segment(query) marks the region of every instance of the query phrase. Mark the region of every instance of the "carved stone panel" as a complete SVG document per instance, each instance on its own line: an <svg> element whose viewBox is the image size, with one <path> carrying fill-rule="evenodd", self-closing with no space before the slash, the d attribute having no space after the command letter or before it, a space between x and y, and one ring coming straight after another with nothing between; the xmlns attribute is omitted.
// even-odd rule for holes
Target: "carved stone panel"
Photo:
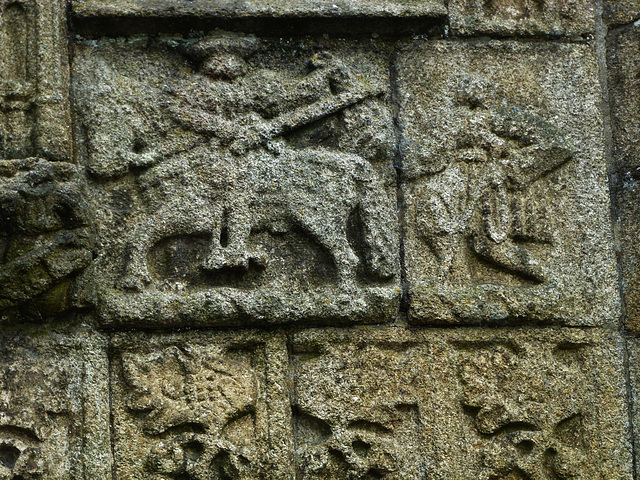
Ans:
<svg viewBox="0 0 640 480"><path fill-rule="evenodd" d="M429 323L540 322L595 325L617 319L619 306L609 223L609 198L600 107L601 100L597 62L589 45L525 44L505 41L473 42L446 42L415 43L400 57L398 69L404 200L407 206L405 252L412 321Z"/></svg>
<svg viewBox="0 0 640 480"><path fill-rule="evenodd" d="M294 335L292 345L294 381L293 410L297 479L480 479L631 479L630 442L626 416L625 389L621 374L623 345L613 336L599 332L575 330L475 330L449 331L435 330L409 333L398 329L372 330L357 329L349 331L307 331Z"/></svg>
<svg viewBox="0 0 640 480"><path fill-rule="evenodd" d="M88 478L99 480L108 480L110 473L108 418L108 383L106 351L99 336L90 332L75 333L59 330L55 332L40 327L22 330L4 329L0 338L0 478L10 480L72 480Z"/></svg>
<svg viewBox="0 0 640 480"><path fill-rule="evenodd" d="M44 321L47 317L67 312L74 304L74 289L76 276L89 265L93 256L93 235L89 205L86 196L85 183L76 166L66 162L51 162L34 158L21 160L0 160L0 323L20 317Z"/></svg>
<svg viewBox="0 0 640 480"><path fill-rule="evenodd" d="M537 35L572 36L577 37L595 32L596 10L596 2L589 0L449 0L449 7L451 28L457 34L471 34L522 35L526 36Z"/></svg>
<svg viewBox="0 0 640 480"><path fill-rule="evenodd" d="M388 59L385 47L374 42L264 41L255 37L219 33L190 41L176 38L82 41L76 47L74 86L81 161L90 175L102 251L96 263L96 301L104 324L147 326L260 324L305 321L339 322L378 321L395 317L400 292L394 160L396 141L389 97Z"/></svg>
<svg viewBox="0 0 640 480"><path fill-rule="evenodd" d="M640 28L636 27L612 33L608 39L610 102L611 107L614 144L613 152L616 170L615 192L616 198L617 219L621 241L620 263L622 280L621 284L625 302L627 327L636 332L640 332L640 270L638 266L640 255L638 244L640 209L640 146L637 139L640 128L640 70L638 66L640 43Z"/></svg>
<svg viewBox="0 0 640 480"><path fill-rule="evenodd" d="M119 335L112 341L112 383L115 478L119 480L130 479L161 480L171 479L192 480L226 479L249 480L291 479L290 441L291 425L286 385L288 363L285 337L277 334L228 333L200 333L168 335Z"/></svg>
<svg viewBox="0 0 640 480"><path fill-rule="evenodd" d="M66 24L66 0L13 0L0 3L0 159L12 159L38 156L53 160L69 160L71 156L71 123L68 92L69 88L68 39Z"/></svg>

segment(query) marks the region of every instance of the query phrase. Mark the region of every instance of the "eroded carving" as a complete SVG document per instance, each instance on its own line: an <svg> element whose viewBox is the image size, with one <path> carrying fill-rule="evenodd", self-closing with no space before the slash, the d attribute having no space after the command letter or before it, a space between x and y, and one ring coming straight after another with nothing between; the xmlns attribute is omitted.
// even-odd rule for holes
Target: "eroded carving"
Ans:
<svg viewBox="0 0 640 480"><path fill-rule="evenodd" d="M418 364L403 371L401 367L425 352L416 344L391 341L388 345L381 345L373 341L371 346L352 346L339 343L332 347L302 343L294 347L294 374L296 379L295 402L293 410L297 479L351 478L360 480L383 479L392 480L424 478L430 460L427 456L425 434L425 419L421 412L421 397L417 386ZM381 391L376 391L374 384L384 385Z"/></svg>
<svg viewBox="0 0 640 480"><path fill-rule="evenodd" d="M54 160L69 160L71 155L70 118L68 95L69 80L66 29L66 3L62 0L11 0L0 4L0 51L2 55L0 66L0 158L23 158L39 156Z"/></svg>
<svg viewBox="0 0 640 480"><path fill-rule="evenodd" d="M156 339L144 344L124 343L116 352L114 368L114 420L116 471L117 478L147 478L157 480L190 480L237 479L252 480L287 477L277 471L287 469L273 464L283 459L268 452L277 452L287 439L278 430L281 420L274 413L285 399L270 397L270 371L279 369L276 358L270 364L266 346L252 337L244 340L238 334L230 339L210 338L209 345L194 342Z"/></svg>
<svg viewBox="0 0 640 480"><path fill-rule="evenodd" d="M580 397L581 385L577 382L585 374L581 370L583 350L587 345L578 343L557 344L551 352L533 352L513 344L486 346L470 351L470 357L461 364L461 376L464 390L462 403L483 439L483 445L479 452L482 466L481 479L515 478L551 479L588 478L590 474L586 459L589 454L588 436L584 427L586 406ZM559 394L567 389L567 385L572 385L571 394Z"/></svg>
<svg viewBox="0 0 640 480"><path fill-rule="evenodd" d="M0 372L0 477L4 480L69 480L79 477L82 468L73 457L72 453L82 442L77 443L81 417L79 405L81 400L78 394L78 387L82 380L82 371L72 364L78 359L72 348L49 345L42 334L38 341L21 339L14 334L10 341L5 335L0 350L3 362Z"/></svg>
<svg viewBox="0 0 640 480"><path fill-rule="evenodd" d="M585 103L583 112L593 112L590 125L600 125L596 104L597 72L591 52L569 48L563 53L540 45L533 47L506 41L464 45L455 42L421 43L406 51L399 71L404 185L403 191L407 206L406 267L410 287L411 315L418 322L549 322L569 324L598 324L605 316L593 317L594 311L584 299L598 295L604 305L614 292L605 293L607 281L592 282L588 279L595 272L609 279L611 274L610 252L597 256L582 253L597 240L607 252L608 237L596 234L607 222L604 166L602 153L601 133L585 128L585 118L573 115L566 98L580 98ZM580 67L571 56L592 67L589 77L582 75L567 83L569 73ZM420 83L422 77L432 78L431 83Z"/></svg>
<svg viewBox="0 0 640 480"><path fill-rule="evenodd" d="M536 182L543 182L555 170L573 158L572 148L559 130L538 116L514 106L503 105L491 106L486 103L486 90L489 86L478 78L470 77L462 80L457 96L457 100L467 119L461 127L448 163L431 182L427 182L418 192L417 226L422 237L438 259L440 267L439 278L445 279L474 277L474 267L467 261L471 252L484 261L521 279L542 282L546 280L549 248L544 247L553 243L553 218L535 186Z"/></svg>
<svg viewBox="0 0 640 480"><path fill-rule="evenodd" d="M83 183L74 165L60 162L54 163L37 159L0 161L0 312L11 308L36 318L59 314L69 309L72 302L71 295L74 277L92 261L93 238L88 205Z"/></svg>
<svg viewBox="0 0 640 480"><path fill-rule="evenodd" d="M467 34L484 32L489 33L530 35L542 33L552 35L579 35L593 32L595 27L595 18L593 6L584 0L453 0L451 6L452 27L454 31Z"/></svg>
<svg viewBox="0 0 640 480"><path fill-rule="evenodd" d="M300 308L288 299L280 303L282 314L277 307L263 312L255 301L282 296L273 289L276 282L291 281L297 265L283 266L270 245L298 236L313 250L302 259L288 258L288 262L316 262L327 255L330 262L323 270L334 273L317 292L306 287L308 310L312 316L335 316L313 296L326 296L332 284L352 313L366 315L368 297L397 295L397 237L393 197L387 193L395 144L392 119L383 97L387 88L379 81L366 81L358 71L326 51L310 54L307 61L292 64L289 57L274 65L269 45L252 37L216 35L193 43L162 41L152 61L143 57L139 62L162 83L162 89L144 87L107 47L87 58L87 67L94 62L107 62L103 91L88 83L96 72L81 72L87 83L78 82L79 97L92 103L84 113L88 171L96 177L108 178L107 190L133 173L134 183L125 186L131 209L123 214L129 226L126 245L117 254L125 263L110 287L121 291L111 293L102 288L113 308L121 310L114 296L135 295L144 303L155 302L177 288L192 293L191 304L202 302L195 297L204 291L218 300L208 302L218 315L232 303L240 315L276 317ZM149 254L172 238L198 238L209 237L209 244L196 273L184 272L189 281L177 284L160 275ZM166 70L182 68L181 74L168 78ZM114 129L113 118L122 119L123 124ZM148 99L134 94L145 88Z"/></svg>
<svg viewBox="0 0 640 480"><path fill-rule="evenodd" d="M130 411L140 416L144 432L153 439L153 446L146 460L146 470L156 478L174 478L201 480L216 478L230 478L245 479L260 478L255 462L256 452L252 447L255 436L254 419L258 389L257 380L250 367L226 359L196 356L175 347L146 355L127 354L122 357L124 376L131 390L127 395L127 405Z"/></svg>

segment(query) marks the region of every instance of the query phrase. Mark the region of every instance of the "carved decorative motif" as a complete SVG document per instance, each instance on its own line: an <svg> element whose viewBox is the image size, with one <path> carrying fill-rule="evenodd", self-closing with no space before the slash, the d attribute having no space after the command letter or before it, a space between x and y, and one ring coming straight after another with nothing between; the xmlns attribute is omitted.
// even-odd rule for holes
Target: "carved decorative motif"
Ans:
<svg viewBox="0 0 640 480"><path fill-rule="evenodd" d="M407 207L405 253L412 321L460 323L544 322L597 325L617 314L616 292L608 288L615 283L606 228L609 211L604 164L593 159L604 159L598 117L598 69L591 50L576 46L554 46L508 42L469 43L447 42L419 43L407 49L401 60L398 77L401 101L400 124L403 136L403 192ZM581 115L576 115L570 98L581 103ZM597 297L598 305L608 311L592 309L592 300ZM596 244L598 254L582 254ZM591 282L593 275L603 279Z"/></svg>
<svg viewBox="0 0 640 480"><path fill-rule="evenodd" d="M52 162L36 159L19 160L0 160L0 310L9 315L9 310L39 319L65 312L73 305L72 290L75 276L90 264L92 259L93 241L90 213L83 181L74 165L64 162Z"/></svg>
<svg viewBox="0 0 640 480"><path fill-rule="evenodd" d="M0 368L0 478L4 480L76 480L82 478L102 478L110 470L108 457L94 447L108 448L108 432L93 427L108 427L108 410L97 405L106 406L108 399L99 397L107 393L107 376L100 376L101 361L106 369L106 351L101 357L96 336L60 331L52 334L47 328L39 326L28 330L15 330L5 327L0 338L0 357L2 361ZM100 424L100 414L104 423Z"/></svg>
<svg viewBox="0 0 640 480"><path fill-rule="evenodd" d="M477 350L470 350L470 357L461 366L461 376L464 387L463 405L474 419L475 427L486 441L480 452L483 467L481 478L489 480L501 478L564 479L589 477L587 457L589 452L584 414L588 409L583 400L579 378L584 377L583 364L584 349L589 345L581 343L561 343L546 351L536 352L518 345L479 345ZM571 394L561 394L569 385L573 386ZM543 372L537 365L545 365Z"/></svg>
<svg viewBox="0 0 640 480"><path fill-rule="evenodd" d="M201 336L195 344L171 335L165 339L159 336L146 341L139 337L116 339L117 349L114 372L115 387L114 416L116 466L117 478L147 478L157 480L203 480L231 478L241 480L254 480L272 478L285 478L286 465L274 467L273 461L280 461L281 457L271 457L269 453L278 451L278 442L284 442L286 433L278 431L282 424L276 413L278 403L285 399L271 396L271 381L283 381L277 375L280 359L272 354L272 345L282 346L277 339L247 335L227 335L221 338Z"/></svg>
<svg viewBox="0 0 640 480"><path fill-rule="evenodd" d="M76 88L86 143L84 161L90 173L97 179L105 213L128 227L124 246L120 232L105 228L102 236L111 260L105 268L112 269L120 258L122 268L98 279L103 315L110 323L128 322L127 317L150 323L183 323L182 316L197 309L205 315L194 320L197 324L219 323L238 318L281 322L303 317L365 319L392 313L398 299L398 240L392 165L396 142L381 63L363 64L382 78L365 78L361 68L324 49L297 60L287 46L279 64L273 64L274 45L249 37L220 34L189 43L166 40L146 52L139 46L87 45L80 56ZM296 293L290 297L280 286L287 282ZM191 265L181 248L195 253ZM182 278L173 272L182 268Z"/></svg>

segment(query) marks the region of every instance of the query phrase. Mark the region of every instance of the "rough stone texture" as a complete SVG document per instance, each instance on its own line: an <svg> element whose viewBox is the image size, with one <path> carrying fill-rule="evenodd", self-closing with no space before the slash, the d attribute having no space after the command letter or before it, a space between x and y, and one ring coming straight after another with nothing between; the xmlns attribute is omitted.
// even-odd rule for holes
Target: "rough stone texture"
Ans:
<svg viewBox="0 0 640 480"><path fill-rule="evenodd" d="M81 478L106 479L110 471L110 454L108 424L108 381L105 343L100 336L90 331L73 331L49 326L18 330L4 327L0 340L0 479L76 480Z"/></svg>
<svg viewBox="0 0 640 480"><path fill-rule="evenodd" d="M632 22L640 11L632 0L264 0L0 0L0 480L631 480L640 467L640 342L637 263L640 105L637 65L640 35Z"/></svg>
<svg viewBox="0 0 640 480"><path fill-rule="evenodd" d="M398 60L399 124L402 131L403 189L406 205L406 262L412 321L428 323L538 322L596 325L617 319L619 307L609 219L609 200L600 106L601 98L597 64L590 46L541 43L440 41L416 43L407 48Z"/></svg>
<svg viewBox="0 0 640 480"><path fill-rule="evenodd" d="M617 336L596 330L436 330L412 332L396 328L355 328L338 330L309 330L293 334L288 346L284 334L251 332L194 332L178 334L118 334L112 342L111 372L116 479L210 478L331 480L346 479L435 479L556 478L631 479L631 467L626 392L621 370L624 346Z"/></svg>
<svg viewBox="0 0 640 480"><path fill-rule="evenodd" d="M58 315L70 309L73 304L73 289L76 275L90 264L92 258L93 238L89 208L84 180L74 165L64 162L50 162L40 159L0 160L0 321L4 323L15 317L41 320L51 315Z"/></svg>
<svg viewBox="0 0 640 480"><path fill-rule="evenodd" d="M385 1L373 0L289 0L285 2L277 0L250 0L239 2L232 0L179 0L172 2L160 0L73 0L73 12L80 17L107 17L111 16L124 17L174 17L179 16L208 17L262 17L338 17L369 16L421 16L446 15L445 0L389 0Z"/></svg>
<svg viewBox="0 0 640 480"><path fill-rule="evenodd" d="M81 42L76 46L75 85L78 118L81 160L92 178L92 192L102 249L95 265L96 300L105 324L146 326L257 324L307 321L344 322L394 319L400 294L394 160L396 140L389 103L387 50L373 41L353 42L263 41L254 37L219 34L187 42L173 38Z"/></svg>
<svg viewBox="0 0 640 480"><path fill-rule="evenodd" d="M0 66L0 158L10 159L37 156L53 160L68 160L71 156L71 118L69 108L69 89L68 38L65 14L66 0L17 0L0 4L0 55L2 59Z"/></svg>
<svg viewBox="0 0 640 480"><path fill-rule="evenodd" d="M604 0L604 16L605 22L612 26L630 23L640 18L640 1L636 0Z"/></svg>
<svg viewBox="0 0 640 480"><path fill-rule="evenodd" d="M595 32L596 10L596 2L589 0L450 0L448 4L451 28L454 33L463 35L476 34L507 35L528 35L579 36Z"/></svg>
<svg viewBox="0 0 640 480"><path fill-rule="evenodd" d="M235 333L201 333L167 335L117 335L112 342L112 387L115 479L227 479L248 480L293 478L291 456L292 427L287 392L288 383L286 338L283 334Z"/></svg>
<svg viewBox="0 0 640 480"><path fill-rule="evenodd" d="M636 337L631 337L627 339L627 348L629 360L630 380L630 387L632 403L631 410L633 424L634 444L637 445L640 438L639 430L640 424L640 340ZM637 466L640 459L640 454L635 447L635 461Z"/></svg>
<svg viewBox="0 0 640 480"><path fill-rule="evenodd" d="M640 271L638 271L638 220L640 213L640 189L638 183L640 176L640 148L637 141L637 132L640 127L640 82L638 78L638 48L640 48L640 29L634 27L612 35L608 38L609 54L609 79L614 145L614 158L617 169L618 181L616 187L617 218L622 246L620 256L622 287L626 309L626 320L628 328L636 332L640 331L640 298L638 294L640 285Z"/></svg>
<svg viewBox="0 0 640 480"><path fill-rule="evenodd" d="M629 437L624 384L621 377L622 343L615 336L597 331L565 330L434 330L410 333L402 329L354 330L307 331L294 335L292 343L294 388L293 405L297 478L302 479L499 479L523 478L536 479L568 478L613 479L631 478Z"/></svg>

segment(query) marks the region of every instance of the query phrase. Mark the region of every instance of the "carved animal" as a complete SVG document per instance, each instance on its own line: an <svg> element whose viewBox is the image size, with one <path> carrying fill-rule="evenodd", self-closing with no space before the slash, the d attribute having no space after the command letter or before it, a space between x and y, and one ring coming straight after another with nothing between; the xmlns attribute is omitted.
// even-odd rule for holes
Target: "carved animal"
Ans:
<svg viewBox="0 0 640 480"><path fill-rule="evenodd" d="M202 268L214 270L230 266L248 267L247 240L252 230L266 230L282 233L296 227L303 230L329 251L337 267L340 280L345 287L352 287L360 260L351 247L347 232L348 219L357 211L362 222L363 238L367 248L367 267L380 278L391 278L395 271L393 256L394 235L388 227L394 223L394 213L383 187L371 165L359 156L315 148L297 150L285 149L278 153L261 148L240 158L206 145L152 169L141 177L143 188L166 202L143 213L137 220L131 236L131 253L123 283L126 288L139 289L150 280L146 258L150 248L160 240L169 236L212 233L211 250ZM221 241L221 236L227 237L226 246Z"/></svg>

